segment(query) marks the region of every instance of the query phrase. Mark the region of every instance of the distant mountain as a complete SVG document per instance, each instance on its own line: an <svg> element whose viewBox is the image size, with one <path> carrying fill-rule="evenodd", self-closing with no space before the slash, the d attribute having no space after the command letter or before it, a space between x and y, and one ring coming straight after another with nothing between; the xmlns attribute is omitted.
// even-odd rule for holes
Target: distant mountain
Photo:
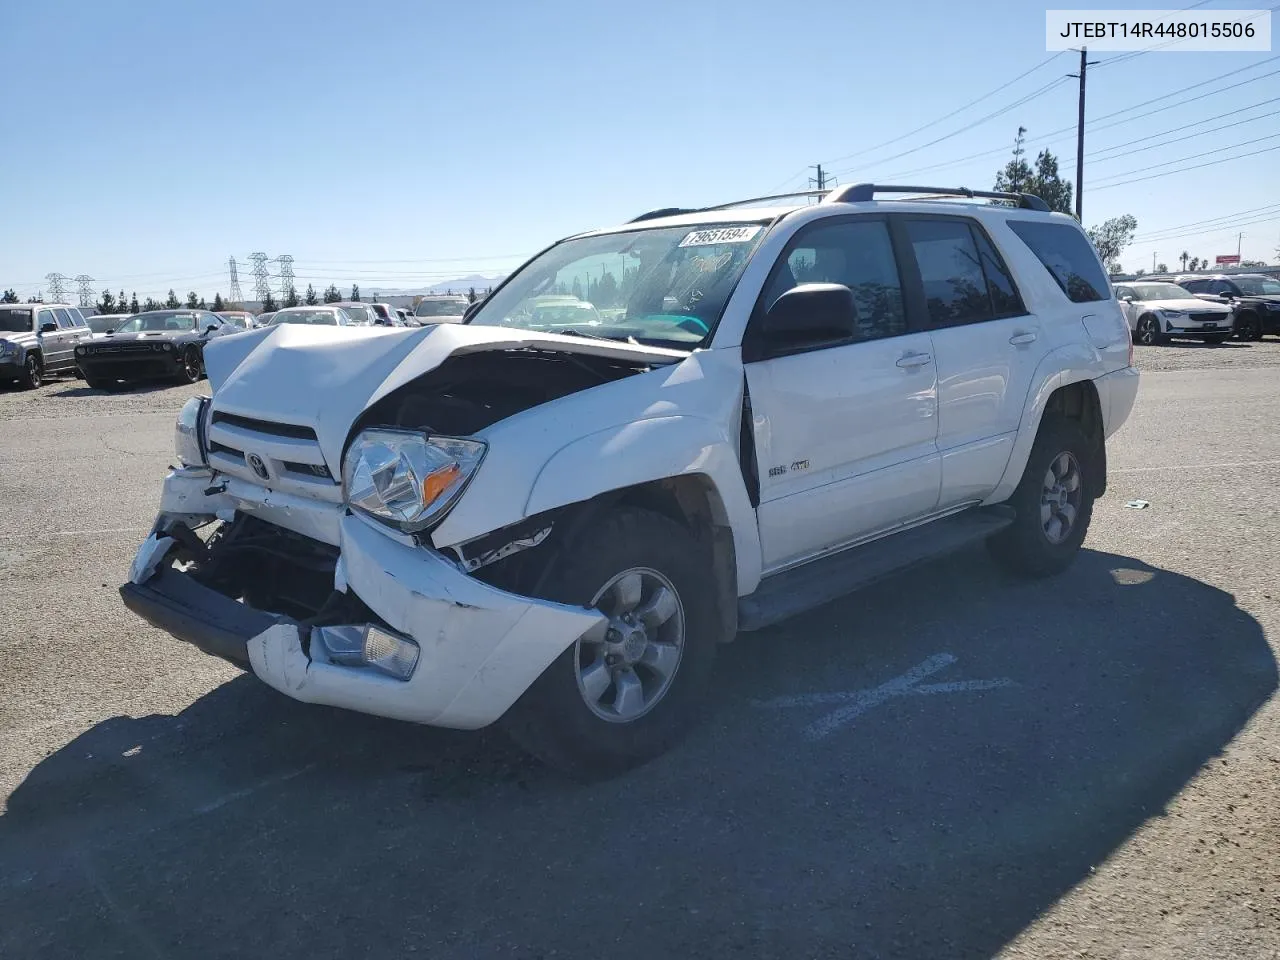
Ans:
<svg viewBox="0 0 1280 960"><path fill-rule="evenodd" d="M428 287L396 288L362 285L362 295L365 300L375 293L379 296L423 296L433 294L441 294L451 290L455 293L465 293L473 286L479 293L490 287L495 287L504 279L504 275L494 276L472 275L441 282Z"/></svg>

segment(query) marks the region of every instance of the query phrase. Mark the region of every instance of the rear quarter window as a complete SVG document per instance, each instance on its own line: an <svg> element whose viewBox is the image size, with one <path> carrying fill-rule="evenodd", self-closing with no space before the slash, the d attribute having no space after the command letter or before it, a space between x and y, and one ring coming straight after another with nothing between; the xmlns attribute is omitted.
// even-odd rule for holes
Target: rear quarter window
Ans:
<svg viewBox="0 0 1280 960"><path fill-rule="evenodd" d="M1008 220L1008 226L1038 258L1071 301L1079 303L1111 299L1111 286L1091 241L1077 227L1063 223L1020 220Z"/></svg>

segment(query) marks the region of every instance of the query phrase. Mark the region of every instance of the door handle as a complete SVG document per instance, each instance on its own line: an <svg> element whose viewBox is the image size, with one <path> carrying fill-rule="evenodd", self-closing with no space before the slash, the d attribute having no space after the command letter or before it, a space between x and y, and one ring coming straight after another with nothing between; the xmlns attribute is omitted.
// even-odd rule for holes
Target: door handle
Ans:
<svg viewBox="0 0 1280 960"><path fill-rule="evenodd" d="M1039 335L1035 332L1020 332L1009 338L1009 343L1015 345L1022 345L1034 342Z"/></svg>
<svg viewBox="0 0 1280 960"><path fill-rule="evenodd" d="M926 365L932 362L932 356L926 353L913 353L904 355L896 361L896 365L901 368L914 368Z"/></svg>

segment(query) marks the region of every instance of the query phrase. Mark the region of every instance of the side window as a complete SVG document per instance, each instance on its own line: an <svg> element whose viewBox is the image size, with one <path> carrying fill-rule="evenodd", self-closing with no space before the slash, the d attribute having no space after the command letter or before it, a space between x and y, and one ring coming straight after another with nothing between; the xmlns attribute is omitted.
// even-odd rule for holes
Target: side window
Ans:
<svg viewBox="0 0 1280 960"><path fill-rule="evenodd" d="M80 309L72 307L67 310L70 317L73 328L83 328L87 325Z"/></svg>
<svg viewBox="0 0 1280 960"><path fill-rule="evenodd" d="M74 328L74 323L70 312L64 308L57 308L54 312L57 318L57 323L60 330L70 330Z"/></svg>
<svg viewBox="0 0 1280 960"><path fill-rule="evenodd" d="M938 327L988 320L993 318L992 302L977 245L967 223L962 220L930 220L908 219L904 225L918 265L931 326Z"/></svg>
<svg viewBox="0 0 1280 960"><path fill-rule="evenodd" d="M766 310L786 291L802 283L833 283L845 285L853 292L858 314L859 340L866 340L897 336L907 332L900 279L887 225L883 220L860 219L816 223L799 232L785 256L775 267L766 285L761 305Z"/></svg>
<svg viewBox="0 0 1280 960"><path fill-rule="evenodd" d="M982 267L995 318L1025 315L1027 311L1010 273L1006 265L984 232L971 223L970 228L978 248Z"/></svg>
<svg viewBox="0 0 1280 960"><path fill-rule="evenodd" d="M1203 280L1188 280L1179 284L1188 290L1194 293L1203 293L1207 292L1208 282Z"/></svg>
<svg viewBox="0 0 1280 960"><path fill-rule="evenodd" d="M1095 249L1083 232L1078 227L1065 223L1009 219L1008 226L1038 258L1072 302L1081 303L1110 299L1110 284Z"/></svg>
<svg viewBox="0 0 1280 960"><path fill-rule="evenodd" d="M47 324L52 324L57 325L57 319L55 313L52 309L45 309L37 312L35 320L35 324L34 328L36 332L41 331L42 327Z"/></svg>
<svg viewBox="0 0 1280 960"><path fill-rule="evenodd" d="M1231 284L1220 280L1216 280L1208 282L1208 292L1217 295L1227 295L1234 292Z"/></svg>

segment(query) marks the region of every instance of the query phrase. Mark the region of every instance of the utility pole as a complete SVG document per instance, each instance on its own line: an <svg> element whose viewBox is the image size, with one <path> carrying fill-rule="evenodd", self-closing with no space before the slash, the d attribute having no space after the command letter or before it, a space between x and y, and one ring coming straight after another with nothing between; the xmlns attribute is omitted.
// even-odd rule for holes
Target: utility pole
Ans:
<svg viewBox="0 0 1280 960"><path fill-rule="evenodd" d="M94 278L82 273L74 278L79 285L78 293L79 299L79 306L83 308L91 308L94 303L94 296L90 285L94 282Z"/></svg>
<svg viewBox="0 0 1280 960"><path fill-rule="evenodd" d="M1152 257L1152 273L1156 272L1157 255L1156 252L1153 252Z"/></svg>
<svg viewBox="0 0 1280 960"><path fill-rule="evenodd" d="M826 175L821 164L815 165L816 174L816 178L810 178L809 182L815 185L817 190L821 191L826 189Z"/></svg>
<svg viewBox="0 0 1280 960"><path fill-rule="evenodd" d="M1241 255L1243 233L1238 233L1237 252L1237 262Z"/></svg>
<svg viewBox="0 0 1280 960"><path fill-rule="evenodd" d="M64 302L66 295L62 282L69 278L56 272L46 275L45 279L48 281L49 287L50 302L56 303L60 303Z"/></svg>
<svg viewBox="0 0 1280 960"><path fill-rule="evenodd" d="M238 264L236 259L233 255L229 260L230 282L230 299L232 303L242 304L243 297L238 277Z"/></svg>
<svg viewBox="0 0 1280 960"><path fill-rule="evenodd" d="M255 291L259 303L265 302L270 294L270 279L267 265L269 256L263 252L256 252L249 255L249 259L252 264L252 271L254 279Z"/></svg>
<svg viewBox="0 0 1280 960"><path fill-rule="evenodd" d="M1080 66L1078 74L1067 75L1074 77L1078 76L1079 83L1076 182L1075 187L1075 215L1078 221L1083 222L1082 215L1083 181L1085 114L1086 78L1087 66L1098 61L1087 61L1087 47L1082 47L1080 51Z"/></svg>

